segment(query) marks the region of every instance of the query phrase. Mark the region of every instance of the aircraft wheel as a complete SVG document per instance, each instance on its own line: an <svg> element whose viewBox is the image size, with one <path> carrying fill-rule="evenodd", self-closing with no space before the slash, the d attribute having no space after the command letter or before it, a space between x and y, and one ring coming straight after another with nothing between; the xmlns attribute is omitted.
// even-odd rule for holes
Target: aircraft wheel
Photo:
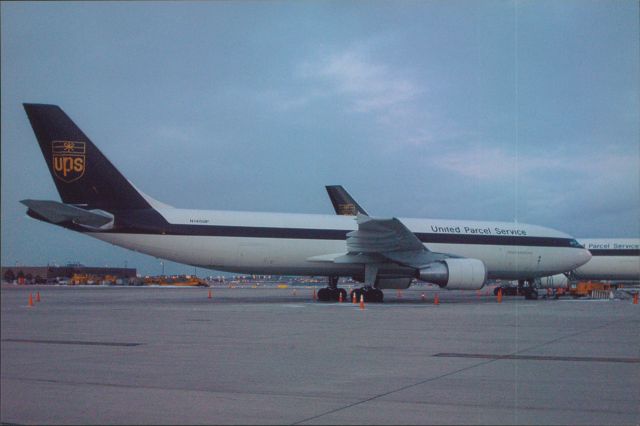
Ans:
<svg viewBox="0 0 640 426"><path fill-rule="evenodd" d="M365 303L370 303L371 301L371 291L370 293L371 288L364 287L362 288L361 289L361 294Z"/></svg>
<svg viewBox="0 0 640 426"><path fill-rule="evenodd" d="M331 300L331 296L329 290L331 289L327 288L320 288L322 289L318 290L317 295L318 301L322 301L325 302Z"/></svg>
<svg viewBox="0 0 640 426"><path fill-rule="evenodd" d="M364 296L364 301L368 303L382 303L383 299L383 294L381 290L373 288L368 288L366 287L361 289L362 293Z"/></svg>
<svg viewBox="0 0 640 426"><path fill-rule="evenodd" d="M328 288L328 289L330 296L330 300L334 301L338 301L339 299L339 295L340 293L338 288Z"/></svg>

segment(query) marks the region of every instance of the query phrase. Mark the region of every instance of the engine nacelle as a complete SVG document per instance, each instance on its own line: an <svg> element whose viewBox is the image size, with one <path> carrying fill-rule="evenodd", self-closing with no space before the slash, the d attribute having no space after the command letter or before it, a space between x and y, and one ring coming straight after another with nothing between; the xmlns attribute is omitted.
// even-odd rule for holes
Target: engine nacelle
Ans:
<svg viewBox="0 0 640 426"><path fill-rule="evenodd" d="M410 278L378 278L376 281L376 287L380 289L406 289L410 286L412 279Z"/></svg>
<svg viewBox="0 0 640 426"><path fill-rule="evenodd" d="M539 284L540 288L547 289L568 288L569 280L567 276L563 274L559 274L551 276L543 277L539 279Z"/></svg>
<svg viewBox="0 0 640 426"><path fill-rule="evenodd" d="M427 267L420 270L417 276L420 280L436 284L443 288L451 289L474 290L482 288L486 280L487 272L483 262L477 259L467 259L450 258L440 261L431 263Z"/></svg>

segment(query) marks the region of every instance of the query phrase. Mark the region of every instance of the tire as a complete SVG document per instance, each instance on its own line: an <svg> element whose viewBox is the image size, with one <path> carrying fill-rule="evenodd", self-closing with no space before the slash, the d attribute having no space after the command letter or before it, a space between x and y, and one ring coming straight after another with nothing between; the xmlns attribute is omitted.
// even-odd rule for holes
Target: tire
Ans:
<svg viewBox="0 0 640 426"><path fill-rule="evenodd" d="M321 288L317 293L317 297L318 301L322 301L325 302L330 300L329 288Z"/></svg>
<svg viewBox="0 0 640 426"><path fill-rule="evenodd" d="M335 288L327 288L329 296L329 300L334 301L338 301L339 299L339 293L340 295L339 289Z"/></svg>
<svg viewBox="0 0 640 426"><path fill-rule="evenodd" d="M382 303L383 299L383 294L381 290L373 288L364 288L362 289L362 293L364 296L364 301L368 303Z"/></svg>

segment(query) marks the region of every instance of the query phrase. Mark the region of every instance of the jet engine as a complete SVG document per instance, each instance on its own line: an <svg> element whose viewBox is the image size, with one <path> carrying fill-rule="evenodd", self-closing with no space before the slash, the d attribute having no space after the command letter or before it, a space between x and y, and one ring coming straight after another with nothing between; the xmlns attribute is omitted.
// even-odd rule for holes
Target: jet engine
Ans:
<svg viewBox="0 0 640 426"><path fill-rule="evenodd" d="M540 278L539 284L540 288L547 289L568 288L568 284L569 280L567 276L563 274L556 274L558 275L549 276Z"/></svg>
<svg viewBox="0 0 640 426"><path fill-rule="evenodd" d="M449 258L441 261L431 263L424 268L419 270L417 278L424 281L436 284L443 288L451 289L474 290L482 288L486 280L487 273L484 265L482 261L477 259L460 258Z"/></svg>
<svg viewBox="0 0 640 426"><path fill-rule="evenodd" d="M378 278L376 282L376 287L380 289L406 289L410 286L412 279L410 278Z"/></svg>

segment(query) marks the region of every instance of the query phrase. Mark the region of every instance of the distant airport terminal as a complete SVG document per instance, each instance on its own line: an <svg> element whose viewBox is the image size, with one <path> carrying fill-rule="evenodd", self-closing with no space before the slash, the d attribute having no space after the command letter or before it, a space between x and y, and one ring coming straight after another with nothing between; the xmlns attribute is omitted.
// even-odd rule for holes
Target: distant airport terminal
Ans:
<svg viewBox="0 0 640 426"><path fill-rule="evenodd" d="M265 275L223 275L200 277L193 275L139 275L136 268L120 268L87 266L77 263L72 263L65 266L1 266L0 275L4 283L23 285L48 284L55 285L120 285L139 286L143 285L186 286L196 287L209 286L227 286L231 288L250 286L256 288L261 286L287 288L291 286L311 286L324 285L327 281L321 277ZM355 283L352 279L342 279L343 284L351 285Z"/></svg>
<svg viewBox="0 0 640 426"><path fill-rule="evenodd" d="M42 284L69 283L73 277L88 277L92 276L99 277L108 277L115 281L119 279L124 280L135 279L138 271L134 268L92 267L85 266L80 264L69 264L65 266L2 266L0 270L0 275L5 282L15 282L19 284Z"/></svg>

